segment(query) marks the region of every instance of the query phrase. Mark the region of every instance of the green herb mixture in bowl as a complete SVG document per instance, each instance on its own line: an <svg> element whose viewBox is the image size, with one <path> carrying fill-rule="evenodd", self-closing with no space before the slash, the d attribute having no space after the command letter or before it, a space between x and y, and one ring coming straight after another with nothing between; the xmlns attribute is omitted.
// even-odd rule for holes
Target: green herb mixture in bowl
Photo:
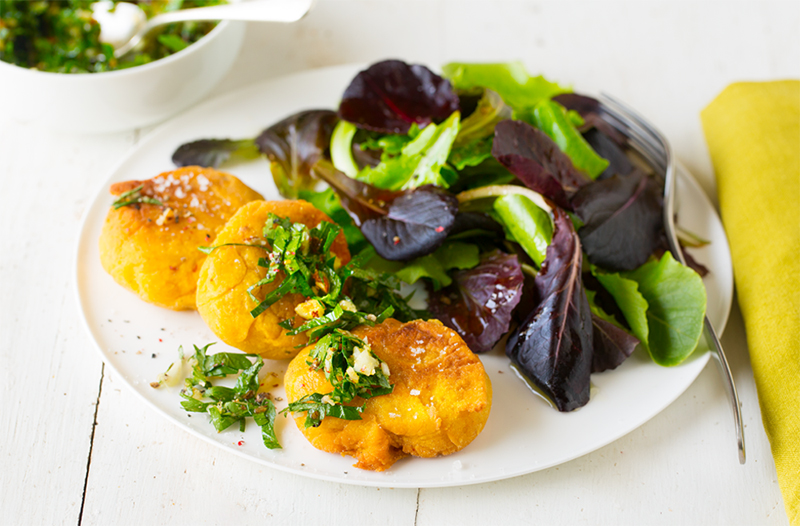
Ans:
<svg viewBox="0 0 800 526"><path fill-rule="evenodd" d="M94 133L128 130L157 123L193 105L207 95L228 72L239 52L244 36L245 23L233 21L214 23L188 23L169 25L154 30L145 45L129 59L119 60L113 58L113 47L99 42L99 24L91 18L91 2L87 0L71 0L59 2L16 0L0 0L0 100L15 102L4 106L4 116L21 123L34 122L48 128L69 132ZM149 17L166 10L222 3L222 0L154 0L140 4Z"/></svg>
<svg viewBox="0 0 800 526"><path fill-rule="evenodd" d="M119 4L137 4L148 18L169 11L227 3L226 0L162 0L121 2L116 0L101 3L94 0L41 1L22 0L0 0L0 60L26 68L33 68L41 71L61 73L93 73L123 69L149 63L180 51L209 33L215 26L216 22L189 22L167 25L152 31L141 48L121 59L114 58L114 47L101 41L101 26L94 17L93 4L106 4L112 11Z"/></svg>

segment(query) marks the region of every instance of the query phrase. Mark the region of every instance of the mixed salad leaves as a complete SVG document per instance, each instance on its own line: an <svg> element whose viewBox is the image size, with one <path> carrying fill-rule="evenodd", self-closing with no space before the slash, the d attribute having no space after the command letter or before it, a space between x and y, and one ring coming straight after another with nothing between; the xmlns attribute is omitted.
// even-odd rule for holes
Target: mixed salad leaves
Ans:
<svg viewBox="0 0 800 526"><path fill-rule="evenodd" d="M507 336L505 350L518 374L562 412L574 410L589 402L590 374L618 367L640 344L658 365L678 365L692 353L700 339L707 298L699 271L679 264L666 249L662 218L663 180L630 152L625 137L604 119L601 104L546 79L529 75L520 64L447 64L439 76L424 66L386 59L360 72L345 90L338 110L308 110L288 117L251 139L206 139L181 146L173 155L174 164L216 166L231 156L251 156L255 150L268 157L275 182L283 197L307 199L340 224L354 253L375 250L369 268L392 274L407 283L424 282L428 292L428 313L459 333L474 352L488 352Z"/></svg>

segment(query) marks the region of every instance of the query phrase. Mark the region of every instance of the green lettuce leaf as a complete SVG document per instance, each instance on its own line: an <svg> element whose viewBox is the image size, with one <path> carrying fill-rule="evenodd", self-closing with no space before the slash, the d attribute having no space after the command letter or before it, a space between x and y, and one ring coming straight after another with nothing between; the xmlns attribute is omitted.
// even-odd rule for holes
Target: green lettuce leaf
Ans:
<svg viewBox="0 0 800 526"><path fill-rule="evenodd" d="M701 278L695 271L676 262L670 253L666 252L659 261L651 261L632 271L623 273L622 276L636 282L640 293L648 303L647 316L649 337L647 341L651 357L658 365L671 366L682 363L696 348L702 334L706 305L706 292Z"/></svg>
<svg viewBox="0 0 800 526"><path fill-rule="evenodd" d="M511 107L506 104L496 92L486 89L478 102L476 109L467 117L463 120L447 161L459 170L463 170L467 166L477 166L487 159L491 157L491 152L495 127L498 122L511 118L513 113Z"/></svg>
<svg viewBox="0 0 800 526"><path fill-rule="evenodd" d="M597 292L587 288L586 287L585 291L592 314L620 328L623 328L619 322L617 321L615 317L609 314L601 307L596 303L596 296Z"/></svg>
<svg viewBox="0 0 800 526"><path fill-rule="evenodd" d="M494 203L494 209L507 231L515 241L519 243L525 251L538 266L542 265L546 255L547 248L553 237L553 224L549 214L536 205L528 198L518 193L497 198Z"/></svg>
<svg viewBox="0 0 800 526"><path fill-rule="evenodd" d="M592 179L596 179L609 165L609 161L599 156L583 137L568 114L565 108L556 102L545 99L534 107L517 113L516 117L527 122L545 132L571 160L575 167L589 175Z"/></svg>
<svg viewBox="0 0 800 526"><path fill-rule="evenodd" d="M347 121L342 120L337 123L331 136L330 151L332 163L337 169L350 177L355 177L359 170L357 165L353 157L352 148L353 139L357 131L357 127L353 124Z"/></svg>
<svg viewBox="0 0 800 526"><path fill-rule="evenodd" d="M639 291L638 282L626 278L617 273L607 273L591 265L591 272L611 295L622 312L633 333L645 347L649 347L648 343L649 333L647 312L648 308L648 302ZM599 317L604 317L596 313Z"/></svg>
<svg viewBox="0 0 800 526"><path fill-rule="evenodd" d="M411 126L407 134L393 134L376 137L368 137L363 141L358 144L362 150L382 150L382 160L386 160L394 156L401 154L404 146L419 135L421 131L415 122Z"/></svg>
<svg viewBox="0 0 800 526"><path fill-rule="evenodd" d="M485 64L451 63L447 64L442 68L443 76L449 80L457 90L469 91L481 87L491 89L501 96L506 103L516 109L531 107L543 100L547 100L558 94L572 91L571 90L550 82L541 76L531 77L520 62L505 63Z"/></svg>
<svg viewBox="0 0 800 526"><path fill-rule="evenodd" d="M354 177L361 181L383 189L396 190L410 189L427 184L431 184L447 188L454 182L452 170L443 170L460 127L460 112L454 112L450 117L438 125L431 123L421 130L417 136L403 146L400 155L384 160L375 167L365 167Z"/></svg>
<svg viewBox="0 0 800 526"><path fill-rule="evenodd" d="M464 270L473 268L480 263L479 248L475 245L458 241L446 243L433 253L404 263L389 261L376 257L370 262L370 266L380 271L393 273L405 283L412 284L423 278L432 279L434 291L452 284L452 279L447 271L455 269Z"/></svg>
<svg viewBox="0 0 800 526"><path fill-rule="evenodd" d="M485 138L477 139L462 146L454 147L450 153L447 161L457 169L462 170L469 166L478 166L488 159L493 158L491 153L493 142L493 137L487 137Z"/></svg>

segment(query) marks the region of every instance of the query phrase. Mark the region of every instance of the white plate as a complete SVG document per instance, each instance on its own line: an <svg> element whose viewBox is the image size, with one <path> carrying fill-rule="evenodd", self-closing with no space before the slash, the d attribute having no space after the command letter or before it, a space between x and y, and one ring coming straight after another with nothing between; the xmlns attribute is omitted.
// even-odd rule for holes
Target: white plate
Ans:
<svg viewBox="0 0 800 526"><path fill-rule="evenodd" d="M320 452L308 443L290 419L279 417L275 428L284 449L271 451L262 446L259 428L251 423L244 434L232 428L218 435L203 414L188 415L179 404L178 388L153 389L149 385L177 356L177 346L203 345L217 340L196 312L175 312L149 305L115 283L100 266L97 241L112 198L107 191L110 182L149 178L172 169L171 154L178 145L199 138L243 138L256 136L263 128L296 111L315 108L336 108L340 96L359 66L342 66L311 71L257 84L207 102L161 126L134 148L98 190L83 220L76 257L77 294L85 325L107 365L153 408L194 435L231 452L284 471L337 482L384 487L433 487L462 485L509 478L560 464L602 447L642 425L676 399L693 382L708 361L708 352L698 352L677 368L658 367L638 351L617 370L593 375L591 401L582 409L566 414L557 412L533 394L513 373L505 356L497 350L481 357L494 386L493 408L484 432L471 444L458 454L432 459L407 458L398 462L388 472L378 473L355 469L351 458ZM708 293L708 316L721 334L732 302L732 273L729 249L720 220L706 196L690 175L678 179L678 203L680 224L713 243L691 253L712 270L704 280ZM279 198L265 160L225 167L267 198ZM278 373L274 395L284 397L282 378L288 362L267 361L263 371ZM223 343L212 348L215 352L227 350Z"/></svg>

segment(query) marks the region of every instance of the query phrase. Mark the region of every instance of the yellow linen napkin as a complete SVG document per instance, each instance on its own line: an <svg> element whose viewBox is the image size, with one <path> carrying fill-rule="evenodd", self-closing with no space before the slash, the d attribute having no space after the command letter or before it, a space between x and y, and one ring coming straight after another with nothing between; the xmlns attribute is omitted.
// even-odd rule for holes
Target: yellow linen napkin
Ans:
<svg viewBox="0 0 800 526"><path fill-rule="evenodd" d="M730 244L739 303L744 319L751 359L764 426L769 439L790 525L800 526L800 81L735 83L727 88L700 114L716 174L721 214Z"/></svg>

